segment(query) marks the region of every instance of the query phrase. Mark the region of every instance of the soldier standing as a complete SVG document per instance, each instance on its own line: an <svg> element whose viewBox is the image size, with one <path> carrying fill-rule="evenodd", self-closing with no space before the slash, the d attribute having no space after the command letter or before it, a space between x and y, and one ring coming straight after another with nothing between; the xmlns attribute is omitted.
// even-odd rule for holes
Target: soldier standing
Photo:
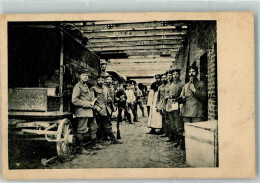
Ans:
<svg viewBox="0 0 260 183"><path fill-rule="evenodd" d="M116 144L123 143L118 141L117 141L114 135L112 130L111 115L112 111L110 107L108 106L112 103L112 99L109 93L108 89L104 84L105 79L103 75L99 75L97 78L97 85L92 87L90 90L93 92L96 99L96 102L93 108L95 109L95 113L98 125L98 137L100 142L102 142L103 139L106 135L110 137L111 141L112 144Z"/></svg>
<svg viewBox="0 0 260 183"><path fill-rule="evenodd" d="M170 87L173 81L172 70L171 70L167 72L166 71L167 77L167 83L165 87L165 96L164 100L165 110L165 135L160 136L162 137L166 137L165 136L170 138L171 136L171 126L169 114L169 110L166 106L166 104L167 104L170 91Z"/></svg>
<svg viewBox="0 0 260 183"><path fill-rule="evenodd" d="M198 80L197 75L198 77L198 68L195 66L190 66L188 70L189 82L185 84L182 90L181 94L183 102L183 107L181 111L183 118L184 122L191 122L189 123L204 121L205 115L205 105L207 101L207 89L205 83L202 81Z"/></svg>
<svg viewBox="0 0 260 183"><path fill-rule="evenodd" d="M72 102L75 106L75 115L77 118L78 123L77 130L77 138L81 146L85 143L84 142L88 132L90 135L90 137L92 141L93 148L96 149L100 149L98 145L97 144L96 131L97 133L97 126L96 121L93 114L94 99L94 95L89 89L87 85L88 77L88 71L85 69L80 69L78 73L79 75L79 81L74 87L72 95ZM83 152L86 149L82 149Z"/></svg>
<svg viewBox="0 0 260 183"><path fill-rule="evenodd" d="M148 122L148 127L152 129L146 134L156 134L156 130L154 129L158 129L162 127L161 120L161 116L156 110L156 104L158 92L158 89L161 84L161 78L160 74L156 74L155 77L156 81L153 83L152 84L149 93L147 106L148 104L150 113L149 111Z"/></svg>
<svg viewBox="0 0 260 183"><path fill-rule="evenodd" d="M182 117L180 115L179 108L179 104L181 93L183 86L183 84L180 79L180 69L175 68L175 69L172 70L173 80L172 84L170 86L170 91L168 96L168 100L166 106L167 109L169 113L169 116L171 128L170 127L171 134L169 140L169 141L173 141L175 142L173 146L176 147L181 146L179 147L183 148L184 143L181 137L183 135L183 131L184 125Z"/></svg>
<svg viewBox="0 0 260 183"><path fill-rule="evenodd" d="M115 89L113 85L112 86L113 80L113 79L111 75L107 75L106 78L106 86L108 89L109 94L112 100L110 107L112 111L112 113L116 111L115 100Z"/></svg>
<svg viewBox="0 0 260 183"><path fill-rule="evenodd" d="M140 88L138 87L140 86L135 84L136 97L135 108L137 117L138 117L137 112L138 108L138 104L140 108L142 113L142 116L145 117L144 112L144 108L142 102L143 93L142 92Z"/></svg>
<svg viewBox="0 0 260 183"><path fill-rule="evenodd" d="M162 127L161 132L162 134L166 132L165 119L166 113L165 108L166 110L166 106L164 101L165 97L165 89L167 82L167 78L166 74L162 74L161 79L161 83L163 83L159 86L158 90L157 103L156 105L157 109L160 113L162 117ZM164 134L164 135L160 137L168 137Z"/></svg>
<svg viewBox="0 0 260 183"><path fill-rule="evenodd" d="M127 97L124 89L123 84L120 84L119 89L116 94L116 99L118 106L118 110L117 123L122 122L122 113L123 109L125 114L126 114L129 124L133 124L133 122L131 120L131 116L129 112L128 113L127 105L126 100L127 102Z"/></svg>
<svg viewBox="0 0 260 183"><path fill-rule="evenodd" d="M125 91L127 100L126 102L128 111L132 110L131 111L135 119L136 116L134 108L135 96L133 90L131 88L131 84L129 81L126 86L126 90Z"/></svg>

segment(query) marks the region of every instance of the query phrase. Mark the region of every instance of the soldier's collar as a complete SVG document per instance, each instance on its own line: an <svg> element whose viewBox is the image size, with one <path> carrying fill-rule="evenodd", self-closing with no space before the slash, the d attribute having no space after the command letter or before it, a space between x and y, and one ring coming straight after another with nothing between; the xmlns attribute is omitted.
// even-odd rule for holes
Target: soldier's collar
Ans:
<svg viewBox="0 0 260 183"><path fill-rule="evenodd" d="M87 86L87 82L83 82L82 80L79 80L79 83L83 85Z"/></svg>

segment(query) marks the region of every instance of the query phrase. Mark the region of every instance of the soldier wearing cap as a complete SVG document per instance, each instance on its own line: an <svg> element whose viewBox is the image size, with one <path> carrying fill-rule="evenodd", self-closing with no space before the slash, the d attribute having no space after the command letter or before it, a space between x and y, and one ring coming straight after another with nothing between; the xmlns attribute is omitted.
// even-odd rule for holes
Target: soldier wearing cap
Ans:
<svg viewBox="0 0 260 183"><path fill-rule="evenodd" d="M136 99L133 91L131 88L131 81L127 81L125 93L126 93L126 104L129 112L131 110L132 113L135 119L136 116L134 108L134 104ZM132 121L129 123L132 124Z"/></svg>
<svg viewBox="0 0 260 183"><path fill-rule="evenodd" d="M77 130L77 139L78 139L81 146L84 144L84 140L86 137L89 132L90 137L92 141L93 148L99 149L96 143L97 141L96 134L97 130L97 126L96 121L93 114L94 98L94 94L89 89L87 85L88 77L88 71L85 69L80 69L78 72L79 76L79 80L77 84L74 86L72 96L72 102L75 106L75 115L77 118L78 123ZM81 150L84 151L84 149Z"/></svg>
<svg viewBox="0 0 260 183"><path fill-rule="evenodd" d="M166 72L166 77L167 75L166 81L167 79L167 84L165 85L165 89L164 89L165 94L163 95L165 95L163 103L164 108L165 112L165 127L164 134L160 137L170 137L171 133L171 127L169 113L168 108L167 110L166 106L168 99L168 97L170 92L170 88L173 81L173 75L172 77L173 70L170 70Z"/></svg>
<svg viewBox="0 0 260 183"><path fill-rule="evenodd" d="M150 114L150 109L153 98L152 94L158 90L158 88L160 85L161 79L160 81L160 76L161 75L157 74L155 76L156 81L151 84L150 90L148 95L147 108L148 118ZM152 91L154 92L151 92Z"/></svg>
<svg viewBox="0 0 260 183"><path fill-rule="evenodd" d="M183 148L184 143L181 137L183 134L183 130L184 126L182 118L180 115L179 108L179 104L182 88L184 84L181 82L180 77L180 69L176 68L172 68L172 70L173 82L171 83L169 93L167 97L166 109L168 112L170 123L170 137L168 141L173 141L176 143L172 146L176 147L180 146L180 148Z"/></svg>
<svg viewBox="0 0 260 183"><path fill-rule="evenodd" d="M165 133L166 129L165 122L166 110L165 112L166 106L166 105L164 101L165 97L165 89L167 82L167 76L165 72L163 75L162 73L161 79L161 83L163 83L159 86L158 90L158 94L156 104L157 109L160 113L162 116L162 128L161 133Z"/></svg>
<svg viewBox="0 0 260 183"><path fill-rule="evenodd" d="M197 66L189 66L188 71L189 81L185 84L182 90L181 95L183 102L182 114L184 122L197 122L204 121L205 115L205 108L207 101L207 89L205 83L202 81L198 80L197 75L198 77L198 70Z"/></svg>
<svg viewBox="0 0 260 183"><path fill-rule="evenodd" d="M160 74L156 74L155 77L156 81L151 85L148 97L148 100L147 105L150 107L146 110L149 110L148 115L149 113L148 120L148 127L152 129L146 134L156 134L156 129L160 129L162 128L162 124L161 117L160 113L157 111L156 106L157 97L158 93L158 89L161 84L161 76Z"/></svg>
<svg viewBox="0 0 260 183"><path fill-rule="evenodd" d="M136 99L135 106L136 116L137 114L136 120L138 120L137 117L138 117L137 112L138 104L140 108L142 113L142 116L145 117L143 104L142 101L143 94L140 88L140 84L139 86L140 82L138 85L135 83L135 91Z"/></svg>
<svg viewBox="0 0 260 183"><path fill-rule="evenodd" d="M117 141L113 133L112 128L111 117L112 111L110 107L111 102L112 104L112 99L109 93L108 88L104 85L105 77L104 75L100 75L98 76L97 77L97 84L90 89L93 92L96 99L96 102L94 106L95 114L98 125L98 138L101 143L103 139L103 138L107 136L109 136L112 144L118 144L122 142Z"/></svg>
<svg viewBox="0 0 260 183"><path fill-rule="evenodd" d="M108 88L109 94L112 100L111 107L110 105L112 112L114 112L116 111L115 100L115 89L113 85L113 80L112 75L107 75L106 78L106 87Z"/></svg>
<svg viewBox="0 0 260 183"><path fill-rule="evenodd" d="M125 87L122 83L121 85L120 83L118 91L116 93L116 99L118 106L118 110L117 123L122 122L122 112L124 109L124 112L128 120L129 124L133 124L131 120L131 116L129 112L128 113L127 105L126 100L127 102L127 97L125 91Z"/></svg>

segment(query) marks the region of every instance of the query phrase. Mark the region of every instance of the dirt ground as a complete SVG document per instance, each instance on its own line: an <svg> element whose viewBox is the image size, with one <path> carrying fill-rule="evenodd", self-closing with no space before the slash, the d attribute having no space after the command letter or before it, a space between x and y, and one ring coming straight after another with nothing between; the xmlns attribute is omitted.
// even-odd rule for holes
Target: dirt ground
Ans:
<svg viewBox="0 0 260 183"><path fill-rule="evenodd" d="M9 155L11 157L10 164L10 168L45 168L56 169L79 168L160 168L189 167L185 162L185 151L180 150L172 146L172 143L166 142L166 138L162 138L157 135L145 134L150 130L147 126L147 117L139 118L140 122L133 124L129 124L124 121L120 126L121 136L123 144L112 144L108 141L103 142L101 150L89 150L89 153L85 154L76 154L73 158L62 163L55 161L45 167L41 165L41 158L49 158L55 155L55 144L53 147L49 147L45 144L41 144L37 143L28 145L28 147L23 146L23 148L29 148L30 152L22 149L17 150ZM113 120L113 131L116 132L116 122Z"/></svg>

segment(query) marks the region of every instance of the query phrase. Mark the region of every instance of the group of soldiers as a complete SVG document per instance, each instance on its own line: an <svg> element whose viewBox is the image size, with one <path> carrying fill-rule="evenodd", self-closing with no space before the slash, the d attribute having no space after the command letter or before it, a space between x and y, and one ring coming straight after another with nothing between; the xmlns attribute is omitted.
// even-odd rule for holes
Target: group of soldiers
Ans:
<svg viewBox="0 0 260 183"><path fill-rule="evenodd" d="M142 105L141 99L143 95L142 91L138 88L135 81L129 81L125 84L120 84L117 88L113 84L113 80L112 76L102 73L97 76L96 86L89 88L87 84L89 72L85 69L81 69L78 71L79 79L78 83L74 86L72 94L72 102L75 106L75 110L74 114L77 120L77 140L82 148L90 135L91 142L91 147L94 149L101 149L101 143L106 139L110 139L112 144L121 144L122 142L116 139L121 139L120 134L119 127L119 123L122 122L122 111L124 111L124 115L127 119L129 124L134 124L134 122L139 122L137 112L137 108L138 104L142 112L143 117L144 115L144 108ZM112 125L111 121L113 112L118 111L117 118L117 136L116 138L112 130ZM83 147L81 151L86 151ZM133 120L132 120L131 116L133 116Z"/></svg>
<svg viewBox="0 0 260 183"><path fill-rule="evenodd" d="M85 69L80 69L78 73L79 77L78 83L74 86L72 96L72 102L75 106L75 115L77 119L77 139L82 147L87 137L90 136L92 147L94 149L100 149L100 143L105 139L109 138L112 144L119 144L123 142L116 140L121 138L119 133L119 123L122 122L122 110L125 116L129 124L133 124L138 121L137 109L138 104L142 112L142 115L145 116L142 102L144 94L137 85L135 81L129 81L125 84L120 84L116 89L114 86L112 76L101 74L97 77L97 81L95 86L89 88L87 84L89 72ZM180 74L181 70L176 68L172 69L164 74L155 76L156 81L151 85L150 92L154 104L149 104L149 96L148 98L147 111L150 123L148 126L151 128L149 134L158 134L162 137L168 137L167 141L174 142L174 146L185 150L184 135L184 122L196 122L205 121L207 97L207 89L205 83L198 79L198 69L195 65L188 68L188 82L185 83L180 80ZM111 121L113 112L118 111L117 118L117 126L118 130L117 137L113 134ZM154 121L160 121L160 127L154 125ZM160 118L155 118L155 113L159 114ZM155 131L160 128L159 132ZM133 121L131 117L133 115Z"/></svg>
<svg viewBox="0 0 260 183"><path fill-rule="evenodd" d="M150 130L149 134L158 134L162 137L168 137L168 142L174 142L173 146L185 150L184 135L184 123L188 122L191 123L196 122L205 121L205 117L207 98L207 90L206 86L204 82L198 79L198 67L193 65L188 68L188 82L185 83L180 80L180 74L181 70L177 68L174 68L164 74L155 76L156 81L151 85L151 90L154 94L153 97L156 97L156 101L153 106L149 106L152 108L155 108L157 113L161 114L161 118L156 118L162 121L162 127L160 132L156 132L155 128L154 128L152 122L150 125L151 130Z"/></svg>
<svg viewBox="0 0 260 183"><path fill-rule="evenodd" d="M87 137L90 136L91 143L92 149L101 149L100 144L104 138L110 138L112 144L121 144L122 142L118 141L115 136L112 130L112 126L111 119L112 113L116 110L114 105L115 99L115 90L112 84L112 76L98 75L96 85L90 88L88 87L87 82L89 78L89 74L88 70L84 69L80 69L78 73L79 77L78 83L74 86L72 94L72 102L75 107L75 115L77 119L77 139L81 147L85 146L84 145ZM82 152L86 150L83 147Z"/></svg>

